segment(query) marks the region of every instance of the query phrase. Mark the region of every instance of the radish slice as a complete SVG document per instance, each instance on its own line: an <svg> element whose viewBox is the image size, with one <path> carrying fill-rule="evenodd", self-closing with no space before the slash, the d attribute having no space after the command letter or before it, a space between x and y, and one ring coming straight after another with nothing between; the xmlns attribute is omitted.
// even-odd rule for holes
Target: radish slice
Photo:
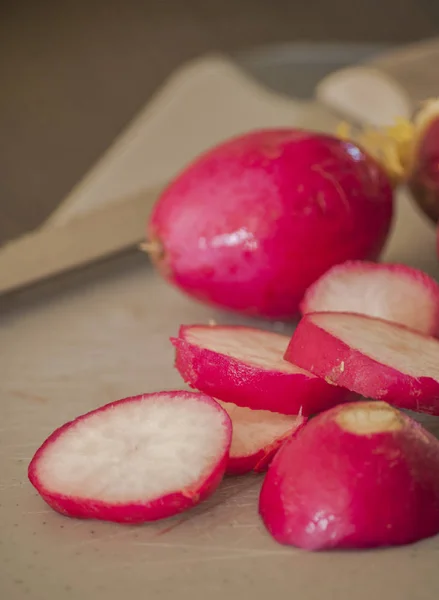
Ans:
<svg viewBox="0 0 439 600"><path fill-rule="evenodd" d="M283 443L287 439L306 423L307 419L301 416L289 416L262 410L254 410L236 406L235 404L218 401L221 406L230 416L233 428L232 441L228 464L226 470L228 474L237 475L244 474L252 471L257 472L265 471L272 459Z"/></svg>
<svg viewBox="0 0 439 600"><path fill-rule="evenodd" d="M439 341L390 322L359 315L344 313L315 313L304 316L300 322L290 342L285 358L338 386L342 386L365 397L384 400L398 407L414 411L439 415Z"/></svg>
<svg viewBox="0 0 439 600"><path fill-rule="evenodd" d="M312 550L336 548L366 548L407 544L439 533L439 441L412 419L383 402L355 402L336 407L316 417L283 445L270 466L261 491L259 509L267 529L278 542Z"/></svg>
<svg viewBox="0 0 439 600"><path fill-rule="evenodd" d="M46 502L55 510L70 517L89 518L120 522L137 523L169 517L194 506L212 494L219 484L225 471L231 440L231 423L227 414L213 399L201 394L178 391L142 395L114 402L80 417L58 429L48 438L36 453L29 466L29 479Z"/></svg>
<svg viewBox="0 0 439 600"><path fill-rule="evenodd" d="M181 326L178 338L171 339L176 349L176 367L184 379L190 386L221 400L252 409L267 410L284 414L301 414L306 416L327 409L342 401L346 395L345 391L332 385L283 359L289 340L288 336L241 326L195 326Z"/></svg>
<svg viewBox="0 0 439 600"><path fill-rule="evenodd" d="M302 302L301 309L303 314L315 312L347 312L368 315L404 325L427 335L437 335L439 331L439 284L423 272L405 265L389 264L381 264L359 261L350 261L332 268L308 289Z"/></svg>

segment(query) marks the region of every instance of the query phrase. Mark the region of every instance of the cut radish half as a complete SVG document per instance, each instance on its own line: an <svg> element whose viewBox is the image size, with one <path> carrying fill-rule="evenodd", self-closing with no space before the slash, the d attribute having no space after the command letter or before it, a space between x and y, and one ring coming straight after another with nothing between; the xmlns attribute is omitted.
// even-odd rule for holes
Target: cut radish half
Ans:
<svg viewBox="0 0 439 600"><path fill-rule="evenodd" d="M351 261L332 268L310 287L306 293L301 305L302 314L317 312L347 312L368 315L404 325L427 335L437 335L439 331L439 284L422 271L404 265L390 264L381 264L359 261Z"/></svg>
<svg viewBox="0 0 439 600"><path fill-rule="evenodd" d="M261 410L254 410L238 406L234 404L218 401L231 418L233 430L231 447L228 464L226 470L228 474L238 475L250 472L262 472L266 470L272 459L283 443L301 427L306 423L307 419L301 416L292 416Z"/></svg>
<svg viewBox="0 0 439 600"><path fill-rule="evenodd" d="M311 550L338 548L366 548L407 544L439 533L439 441L412 419L385 403L372 401L351 403L336 407L316 417L287 441L278 452L270 466L261 491L259 509L264 522L271 535L279 542Z"/></svg>
<svg viewBox="0 0 439 600"><path fill-rule="evenodd" d="M290 342L285 358L327 380L369 398L385 400L391 404L409 410L439 415L439 341L396 324L364 316L344 313L312 313L302 318Z"/></svg>
<svg viewBox="0 0 439 600"><path fill-rule="evenodd" d="M70 517L89 518L120 522L138 523L172 516L197 504L212 494L222 479L227 463L232 431L230 419L225 411L211 398L202 394L178 391L148 394L124 399L107 405L82 416L56 430L37 451L29 466L29 479L46 502L55 510Z"/></svg>
<svg viewBox="0 0 439 600"><path fill-rule="evenodd" d="M221 400L252 409L267 410L284 414L301 414L307 416L321 411L340 403L346 395L345 391L330 384L283 359L289 340L288 336L261 330L240 326L195 326L181 326L178 338L173 338L172 342L176 349L176 366L183 378L190 386Z"/></svg>

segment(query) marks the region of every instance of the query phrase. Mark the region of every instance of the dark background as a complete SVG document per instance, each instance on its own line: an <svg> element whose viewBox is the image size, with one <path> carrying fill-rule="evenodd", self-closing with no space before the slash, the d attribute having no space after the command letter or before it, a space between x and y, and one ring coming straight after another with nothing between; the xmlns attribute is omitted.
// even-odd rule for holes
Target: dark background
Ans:
<svg viewBox="0 0 439 600"><path fill-rule="evenodd" d="M229 52L274 43L309 41L389 42L399 44L437 35L439 20L439 5L436 0L369 0L365 3L346 0L301 0L152 0L148 2L100 0L28 0L2 3L0 15L0 241L33 227L41 222L93 163L168 74L183 61L210 50Z"/></svg>

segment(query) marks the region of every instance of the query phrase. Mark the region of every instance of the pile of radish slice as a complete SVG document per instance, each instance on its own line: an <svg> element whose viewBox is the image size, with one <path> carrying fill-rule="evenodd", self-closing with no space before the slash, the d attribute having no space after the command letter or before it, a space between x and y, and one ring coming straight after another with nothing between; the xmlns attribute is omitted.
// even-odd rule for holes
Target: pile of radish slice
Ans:
<svg viewBox="0 0 439 600"><path fill-rule="evenodd" d="M175 348L175 365L185 382L197 391L168 391L146 394L113 402L75 419L56 430L37 451L29 466L29 479L51 508L70 517L99 519L123 523L141 523L173 516L202 502L215 492L224 476L267 471L260 494L259 511L266 528L278 542L310 550L375 547L410 543L439 533L439 440L398 408L439 415L439 341L431 335L438 332L439 287L424 273L406 267L350 262L330 270L310 288L302 304L303 317L292 337L244 326L184 325L172 341ZM367 293L375 302L366 302Z"/></svg>

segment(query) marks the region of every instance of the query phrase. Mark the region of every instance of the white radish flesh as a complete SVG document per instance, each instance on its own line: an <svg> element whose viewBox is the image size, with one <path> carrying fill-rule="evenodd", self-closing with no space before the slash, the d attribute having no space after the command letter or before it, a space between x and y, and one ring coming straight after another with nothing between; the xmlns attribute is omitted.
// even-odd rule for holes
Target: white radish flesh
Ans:
<svg viewBox="0 0 439 600"><path fill-rule="evenodd" d="M439 284L422 271L404 265L390 264L381 264L359 261L352 261L335 266L326 273L308 289L302 302L301 309L303 314L315 312L347 312L368 315L404 325L427 335L437 335L439 331Z"/></svg>
<svg viewBox="0 0 439 600"><path fill-rule="evenodd" d="M439 341L393 323L360 315L343 313L314 313L303 316L291 340L285 358L336 385L342 386L366 397L383 400L400 408L439 415Z"/></svg>
<svg viewBox="0 0 439 600"><path fill-rule="evenodd" d="M344 390L331 385L295 365L285 361L283 357L289 341L288 336L243 326L213 326L194 325L181 327L177 338L173 338L172 342L176 349L176 366L183 378L190 386L214 397L244 407L293 415L310 415L326 409L344 400L346 395Z"/></svg>
<svg viewBox="0 0 439 600"><path fill-rule="evenodd" d="M260 472L265 470L284 441L306 423L307 418L299 416L290 416L263 410L254 410L229 403L218 401L231 418L233 428L232 441L227 471L231 474L241 474L253 471Z"/></svg>
<svg viewBox="0 0 439 600"><path fill-rule="evenodd" d="M201 394L182 392L163 392L130 398L107 405L81 417L54 432L37 452L29 467L29 477L42 496L55 508L71 516L98 518L118 521L139 522L171 515L191 506L213 491L223 475L231 440L231 424L228 416L213 399Z"/></svg>

